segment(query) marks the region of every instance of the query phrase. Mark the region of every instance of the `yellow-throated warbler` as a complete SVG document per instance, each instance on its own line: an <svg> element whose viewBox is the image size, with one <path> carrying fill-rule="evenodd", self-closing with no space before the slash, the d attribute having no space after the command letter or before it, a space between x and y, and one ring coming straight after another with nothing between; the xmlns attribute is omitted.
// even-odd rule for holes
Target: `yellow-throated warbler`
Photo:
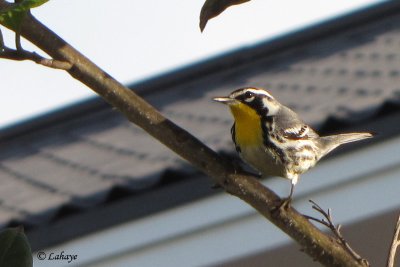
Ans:
<svg viewBox="0 0 400 267"><path fill-rule="evenodd" d="M255 169L260 172L262 176L278 176L290 179L292 184L289 196L286 201L291 200L295 184L298 182L299 175L305 172L315 165L320 159L339 145L372 137L372 133L352 133L333 135L321 137L309 126L303 122L295 112L280 103L269 93L265 90L258 88L249 87L240 89L233 91L228 97L216 97L214 100L228 105L234 118L234 123L231 130L232 138L236 148L242 159Z"/></svg>

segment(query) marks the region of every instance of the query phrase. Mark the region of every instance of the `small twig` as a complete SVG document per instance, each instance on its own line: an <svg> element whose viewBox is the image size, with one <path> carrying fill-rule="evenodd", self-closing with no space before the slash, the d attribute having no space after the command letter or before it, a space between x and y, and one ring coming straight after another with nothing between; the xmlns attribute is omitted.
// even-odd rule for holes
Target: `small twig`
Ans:
<svg viewBox="0 0 400 267"><path fill-rule="evenodd" d="M41 56L35 52L30 52L23 49L21 42L21 29L20 25L15 31L15 48L17 49L12 49L6 46L5 45L1 31L0 32L0 58L21 61L25 60L29 60L33 61L38 64L48 67L56 69L60 69L68 71L72 67L72 63L51 59L45 58ZM15 3L19 3L17 2L21 0L16 0Z"/></svg>
<svg viewBox="0 0 400 267"><path fill-rule="evenodd" d="M17 32L16 30L15 37L15 46L18 52L19 51L24 51L23 47L22 49L21 41L20 28Z"/></svg>
<svg viewBox="0 0 400 267"><path fill-rule="evenodd" d="M18 50L8 48L3 45L1 50L0 51L0 58L1 58L20 61L25 60L29 60L33 61L38 64L48 67L58 69L67 70L71 69L72 65L72 64L68 62L51 59L45 58L34 52L30 52L22 49L22 48L23 47L19 48L23 50L16 49Z"/></svg>
<svg viewBox="0 0 400 267"><path fill-rule="evenodd" d="M5 46L3 36L1 29L0 30L0 52L3 51L3 50Z"/></svg>
<svg viewBox="0 0 400 267"><path fill-rule="evenodd" d="M395 257L397 249L400 244L400 238L399 240L400 234L400 214L399 214L396 225L392 242L389 252L387 264L387 267L393 267L395 262Z"/></svg>
<svg viewBox="0 0 400 267"><path fill-rule="evenodd" d="M313 209L322 214L324 218L320 219L305 215L307 219L315 221L329 228L343 247L345 249L358 261L363 263L364 265L369 266L370 266L367 260L362 258L362 257L351 248L349 244L344 238L340 231L341 227L339 223L336 227L335 225L332 218L331 211L329 208L327 212L322 209L317 203L312 200L308 201L313 204L312 207Z"/></svg>

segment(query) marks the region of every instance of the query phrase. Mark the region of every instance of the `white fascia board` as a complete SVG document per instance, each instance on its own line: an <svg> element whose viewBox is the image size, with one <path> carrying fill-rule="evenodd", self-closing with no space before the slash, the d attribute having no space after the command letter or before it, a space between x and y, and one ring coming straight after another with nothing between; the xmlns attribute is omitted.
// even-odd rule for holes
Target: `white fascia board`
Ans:
<svg viewBox="0 0 400 267"><path fill-rule="evenodd" d="M37 266L176 266L203 266L282 245L288 242L289 238L278 230L250 207L240 200L224 193L130 222L48 249L45 253L65 251L70 254L76 253L79 259L69 264L62 262L34 261ZM336 222L345 225L398 207L400 182L400 138L396 138L344 154L322 162L315 168L302 176L296 189L294 207L304 213L316 216L307 200L312 198L324 208L331 208ZM283 196L287 194L290 186L288 181L283 179L271 179L263 182Z"/></svg>

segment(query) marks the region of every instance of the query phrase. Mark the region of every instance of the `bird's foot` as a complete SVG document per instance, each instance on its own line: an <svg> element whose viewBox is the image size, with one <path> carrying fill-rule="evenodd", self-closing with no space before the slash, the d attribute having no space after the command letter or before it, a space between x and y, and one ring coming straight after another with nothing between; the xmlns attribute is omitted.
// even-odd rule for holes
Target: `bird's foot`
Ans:
<svg viewBox="0 0 400 267"><path fill-rule="evenodd" d="M277 203L276 207L272 210L272 214L273 213L279 212L280 213L288 210L291 206L292 199L289 197L288 198L284 198L278 203Z"/></svg>
<svg viewBox="0 0 400 267"><path fill-rule="evenodd" d="M290 208L291 206L292 199L291 197L287 197L287 198L282 199L282 201L278 208L280 209L278 210L286 210Z"/></svg>

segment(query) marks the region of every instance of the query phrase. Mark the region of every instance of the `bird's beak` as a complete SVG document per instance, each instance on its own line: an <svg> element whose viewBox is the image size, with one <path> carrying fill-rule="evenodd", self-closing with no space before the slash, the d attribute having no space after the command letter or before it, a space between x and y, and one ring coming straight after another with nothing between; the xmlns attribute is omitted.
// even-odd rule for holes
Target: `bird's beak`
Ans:
<svg viewBox="0 0 400 267"><path fill-rule="evenodd" d="M237 103L237 100L229 97L217 97L213 98L213 100L224 104L231 105Z"/></svg>

